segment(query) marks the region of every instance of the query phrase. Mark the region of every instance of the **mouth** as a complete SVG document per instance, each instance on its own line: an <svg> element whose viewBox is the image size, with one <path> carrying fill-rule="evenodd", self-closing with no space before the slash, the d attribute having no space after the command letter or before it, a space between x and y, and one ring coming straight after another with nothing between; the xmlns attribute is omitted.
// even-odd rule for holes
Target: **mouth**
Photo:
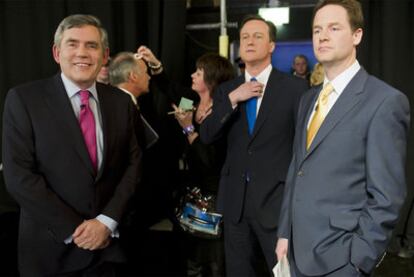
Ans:
<svg viewBox="0 0 414 277"><path fill-rule="evenodd" d="M89 67L93 64L85 63L74 63L73 65L80 68L84 69Z"/></svg>
<svg viewBox="0 0 414 277"><path fill-rule="evenodd" d="M318 52L326 52L332 49L331 48L331 47L324 46L322 47L318 47Z"/></svg>

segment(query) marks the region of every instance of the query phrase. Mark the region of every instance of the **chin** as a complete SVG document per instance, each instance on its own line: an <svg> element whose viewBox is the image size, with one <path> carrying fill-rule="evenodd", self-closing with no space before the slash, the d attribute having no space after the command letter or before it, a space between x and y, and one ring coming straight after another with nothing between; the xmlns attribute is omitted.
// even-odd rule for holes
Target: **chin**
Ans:
<svg viewBox="0 0 414 277"><path fill-rule="evenodd" d="M256 55L253 53L244 53L241 58L244 62L249 61L256 59Z"/></svg>

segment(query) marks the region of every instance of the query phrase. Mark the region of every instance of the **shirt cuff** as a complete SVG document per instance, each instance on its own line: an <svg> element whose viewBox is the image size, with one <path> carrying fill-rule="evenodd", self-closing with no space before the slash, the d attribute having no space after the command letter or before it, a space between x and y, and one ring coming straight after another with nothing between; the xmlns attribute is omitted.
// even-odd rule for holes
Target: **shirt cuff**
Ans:
<svg viewBox="0 0 414 277"><path fill-rule="evenodd" d="M95 218L103 224L110 229L111 233L111 237L119 237L119 233L117 229L118 223L119 222L117 222L111 218L102 214L100 214Z"/></svg>

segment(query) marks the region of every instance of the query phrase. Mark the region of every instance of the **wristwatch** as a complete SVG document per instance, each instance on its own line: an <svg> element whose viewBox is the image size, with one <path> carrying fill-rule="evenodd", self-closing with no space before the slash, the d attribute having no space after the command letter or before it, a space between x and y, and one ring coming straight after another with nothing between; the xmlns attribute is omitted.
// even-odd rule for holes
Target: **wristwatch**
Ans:
<svg viewBox="0 0 414 277"><path fill-rule="evenodd" d="M195 131L195 129L194 125L190 125L184 128L183 129L183 133L188 136L192 135Z"/></svg>

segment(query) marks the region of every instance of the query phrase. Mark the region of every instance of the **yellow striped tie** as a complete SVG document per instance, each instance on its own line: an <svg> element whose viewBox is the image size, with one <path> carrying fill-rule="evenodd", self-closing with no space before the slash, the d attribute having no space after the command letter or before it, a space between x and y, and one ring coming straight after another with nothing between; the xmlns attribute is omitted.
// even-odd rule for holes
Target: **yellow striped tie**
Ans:
<svg viewBox="0 0 414 277"><path fill-rule="evenodd" d="M327 83L322 90L319 95L316 106L315 111L307 132L307 148L308 150L310 146L328 112L328 97L333 90L333 85L332 87L331 83Z"/></svg>

